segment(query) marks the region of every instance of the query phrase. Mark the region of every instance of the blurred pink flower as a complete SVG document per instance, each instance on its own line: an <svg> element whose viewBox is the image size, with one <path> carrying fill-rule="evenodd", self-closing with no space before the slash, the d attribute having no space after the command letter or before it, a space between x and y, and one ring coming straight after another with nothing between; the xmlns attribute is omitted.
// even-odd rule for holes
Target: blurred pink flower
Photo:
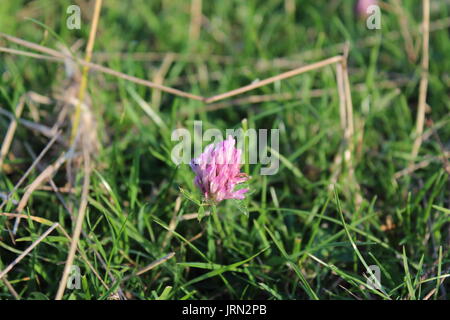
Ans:
<svg viewBox="0 0 450 320"><path fill-rule="evenodd" d="M235 185L246 181L250 178L244 173L240 172L241 163L241 150L234 147L235 141L230 134L227 139L216 144L211 144L207 146L202 154L198 158L192 159L190 165L196 176L194 180L195 185L200 189L205 199L217 203L225 199L245 199L244 195L249 189L241 189L234 191Z"/></svg>
<svg viewBox="0 0 450 320"><path fill-rule="evenodd" d="M367 12L368 7L369 7L372 5L377 5L379 1L375 0L357 0L356 9L356 11L359 17L367 17L368 13Z"/></svg>

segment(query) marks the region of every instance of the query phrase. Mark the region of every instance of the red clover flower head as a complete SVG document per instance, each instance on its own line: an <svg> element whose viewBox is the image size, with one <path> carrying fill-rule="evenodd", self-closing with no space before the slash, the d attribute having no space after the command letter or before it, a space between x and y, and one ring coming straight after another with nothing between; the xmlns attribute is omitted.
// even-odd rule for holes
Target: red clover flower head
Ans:
<svg viewBox="0 0 450 320"><path fill-rule="evenodd" d="M241 165L241 150L235 147L235 141L230 134L227 139L216 144L211 144L207 146L202 154L197 158L192 159L190 165L196 176L194 180L195 185L200 189L205 199L214 203L227 199L245 199L244 195L249 189L245 188L234 191L236 185L246 181L249 179L248 175L240 171Z"/></svg>

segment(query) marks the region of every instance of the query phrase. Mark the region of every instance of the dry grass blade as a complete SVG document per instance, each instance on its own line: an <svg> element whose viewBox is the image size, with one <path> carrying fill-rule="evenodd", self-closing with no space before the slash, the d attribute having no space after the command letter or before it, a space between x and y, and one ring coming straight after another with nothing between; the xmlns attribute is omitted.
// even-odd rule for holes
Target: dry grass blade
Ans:
<svg viewBox="0 0 450 320"><path fill-rule="evenodd" d="M151 270L157 266L165 262L175 256L175 254L176 253L172 252L170 253L162 258L161 258L157 260L145 267L139 270L136 274L137 276L142 275L142 274Z"/></svg>
<svg viewBox="0 0 450 320"><path fill-rule="evenodd" d="M10 48L0 47L0 52L10 53L10 54L27 56L32 58L46 60L59 62L63 62L63 60L59 58L46 55L31 53L33 52L28 52L20 50L12 49Z"/></svg>
<svg viewBox="0 0 450 320"><path fill-rule="evenodd" d="M54 136L55 132L53 129L41 124L21 118L15 118L13 114L7 111L2 108L0 108L0 114L1 114L11 119L11 121L18 120L16 121L25 127L35 131L41 134L46 137L51 138Z"/></svg>
<svg viewBox="0 0 450 320"><path fill-rule="evenodd" d="M291 92L273 94L259 95L252 95L211 104L201 108L196 109L195 112L197 113L220 110L221 109L234 106L240 106L244 104L257 104L267 102L300 99L306 96L310 98L314 98L335 94L336 90L334 89L312 89L306 95L304 92L290 93ZM399 78L400 79L382 81L378 85L379 88L387 89L396 88L407 84L411 81L409 77ZM363 92L367 90L366 83L359 83L354 85L353 91ZM345 101L340 101L340 112L345 111ZM345 113L341 115L341 125L345 124ZM338 82L342 81L342 76L337 75L338 88L340 86ZM337 69L341 68L340 64L336 64ZM342 127L343 131L346 127ZM343 88L341 92L344 92ZM339 97L341 100L341 95Z"/></svg>
<svg viewBox="0 0 450 320"><path fill-rule="evenodd" d="M188 214L185 214L179 217L180 222L181 221L185 221L190 220L197 219L199 215L198 213L192 213ZM205 211L204 214L205 217L209 216L211 213L211 211Z"/></svg>
<svg viewBox="0 0 450 320"><path fill-rule="evenodd" d="M20 296L19 295L8 280L7 279L5 275L2 280L7 288L14 297L16 300L20 300Z"/></svg>
<svg viewBox="0 0 450 320"><path fill-rule="evenodd" d="M394 176L395 179L398 179L404 176L409 175L415 171L421 169L425 168L431 164L433 162L437 162L442 161L444 164L444 169L446 169L445 164L448 160L450 157L450 152L445 152L440 156L433 156L429 157L429 156L424 157L424 160L421 161L417 163L411 163L408 167L401 170L395 173Z"/></svg>
<svg viewBox="0 0 450 320"><path fill-rule="evenodd" d="M0 216L13 217L18 218L18 217L26 219L30 219L36 222L46 225L51 225L55 222L52 222L44 218L28 215L23 214L11 213L4 212L0 212Z"/></svg>
<svg viewBox="0 0 450 320"><path fill-rule="evenodd" d="M171 66L174 60L174 55L169 53L165 57L162 63L160 68L154 77L153 80L156 84L162 85L165 77ZM152 95L152 105L155 110L157 110L160 108L161 98L161 91L159 90L155 90Z"/></svg>
<svg viewBox="0 0 450 320"><path fill-rule="evenodd" d="M180 90L157 84L151 81L145 80L132 76L113 70L103 66L91 63L88 63L82 60L77 60L80 64L84 65L88 65L92 70L95 70L121 78L132 82L169 93L179 96L195 100L202 101L205 99L203 97L188 93Z"/></svg>
<svg viewBox="0 0 450 320"><path fill-rule="evenodd" d="M32 183L28 186L26 191L19 202L16 210L19 213L24 209L27 203L29 198L35 189L52 176L69 157L67 153L62 153L56 161L45 169Z"/></svg>
<svg viewBox="0 0 450 320"><path fill-rule="evenodd" d="M70 142L71 144L74 140L79 126L81 110L81 105L84 100L86 88L87 88L87 82L89 67L85 65L83 68L82 76L78 96L78 102L76 106L73 121ZM94 9L92 26L91 26L89 38L86 50L85 61L90 63L93 49L94 46L96 33L100 14L102 4L102 0L96 0Z"/></svg>
<svg viewBox="0 0 450 320"><path fill-rule="evenodd" d="M233 96L238 95L269 84L289 78L293 77L306 72L317 69L342 61L342 56L336 56L311 64L286 72L280 74L245 86L208 98L204 101L207 103L210 103L225 99Z"/></svg>
<svg viewBox="0 0 450 320"><path fill-rule="evenodd" d="M411 63L415 63L417 59L417 54L414 45L413 39L410 32L410 24L406 12L402 6L399 0L395 0L393 3L395 10L394 10L398 18L400 26L400 31L405 43L405 49L407 53L408 58Z"/></svg>
<svg viewBox="0 0 450 320"><path fill-rule="evenodd" d="M66 59L72 60L83 66L87 66L92 70L98 71L114 76L142 85L149 87L153 89L156 89L179 96L192 99L194 100L203 101L204 97L191 94L180 90L165 86L156 84L156 83L146 80L132 76L126 74L103 66L65 55L58 51L9 35L0 32L0 37L3 37L9 41L16 43L28 48L51 55L51 56L59 58L62 63ZM4 51L4 48L1 49Z"/></svg>
<svg viewBox="0 0 450 320"><path fill-rule="evenodd" d="M46 146L41 152L38 157L34 160L32 164L14 187L12 191L7 195L5 200L4 201L0 206L0 211L4 206L10 199L10 198L15 191L19 188L28 176L43 157L58 138L60 136L61 132L57 132L54 136L49 142Z"/></svg>
<svg viewBox="0 0 450 320"><path fill-rule="evenodd" d="M347 61L346 58L343 62L343 77L345 89L346 101L347 127L346 129L348 132L346 135L348 145L348 149L344 153L344 158L348 165L348 169L350 178L355 189L355 202L357 207L361 206L362 201L362 197L360 193L360 187L357 181L355 174L355 165L354 161L355 159L354 155L355 151L355 134L353 112L353 107L350 84L347 65Z"/></svg>
<svg viewBox="0 0 450 320"><path fill-rule="evenodd" d="M42 52L54 57L63 58L61 59L67 58L64 54L56 50L39 45L19 38L0 32L0 37L2 37L9 41L20 45L37 51Z"/></svg>
<svg viewBox="0 0 450 320"><path fill-rule="evenodd" d="M331 190L333 189L336 182L342 171L342 152L345 155L347 149L345 149L348 144L347 140L348 138L348 126L347 103L347 93L346 95L344 76L343 63L336 63L336 77L337 87L339 99L339 104L340 122L342 131L344 136L345 146L341 145L338 152L335 156L333 163L331 167L331 174L329 188Z"/></svg>
<svg viewBox="0 0 450 320"><path fill-rule="evenodd" d="M353 107L351 93L350 84L346 62L342 66L343 72L342 72L345 91L346 121L346 134L345 134L349 148L345 155L345 160L350 162L352 157L352 153L354 149L354 143L353 139L354 133Z"/></svg>
<svg viewBox="0 0 450 320"><path fill-rule="evenodd" d="M189 32L189 38L191 43L195 43L199 38L200 34L202 19L202 0L191 0L191 18Z"/></svg>
<svg viewBox="0 0 450 320"><path fill-rule="evenodd" d="M15 117L11 122L9 126L2 144L2 146L0 150L0 170L2 170L3 163L6 156L8 152L12 142L17 126L17 118L20 118L23 110L24 108L26 95L22 95L19 99L18 105L16 107L15 113Z"/></svg>
<svg viewBox="0 0 450 320"><path fill-rule="evenodd" d="M85 138L82 141L83 147L84 169L84 177L81 201L76 222L75 227L73 234L70 248L69 252L63 273L56 296L55 300L61 300L63 296L66 286L67 281L71 267L72 267L79 240L86 211L88 200L88 196L90 184L91 165L90 158L90 154L87 146L87 142Z"/></svg>
<svg viewBox="0 0 450 320"><path fill-rule="evenodd" d="M61 194L58 190L59 190L56 185L56 184L52 178L50 176L49 180L50 186L50 190L52 190L55 194L58 199L69 214L72 219L73 220L74 220L70 210L69 209ZM36 159L36 156L30 145L28 143L24 143L24 145L27 151L33 159ZM38 164L38 169L42 172L45 168L44 166ZM41 186L43 187L37 188L39 190L46 189L45 186ZM74 193L73 189L72 192L70 193Z"/></svg>
<svg viewBox="0 0 450 320"><path fill-rule="evenodd" d="M35 241L26 249L11 263L2 271L0 273L0 279L1 279L17 264L25 257L42 241L57 227L60 225L57 223L55 223L45 232Z"/></svg>
<svg viewBox="0 0 450 320"><path fill-rule="evenodd" d="M165 256L151 263L145 267L136 272L135 274L129 275L123 278L121 281L125 281L129 280L132 276L139 276L153 269L159 265L165 262L175 256L175 252L171 252Z"/></svg>
<svg viewBox="0 0 450 320"><path fill-rule="evenodd" d="M172 218L169 224L169 230L170 230L166 235L162 243L161 247L164 248L166 247L173 235L173 231L174 231L177 225L178 220L178 216L177 215L180 209L181 205L182 198L178 196L175 202L175 206Z"/></svg>
<svg viewBox="0 0 450 320"><path fill-rule="evenodd" d="M284 3L284 8L287 14L294 17L296 9L296 5L295 0L285 0Z"/></svg>
<svg viewBox="0 0 450 320"><path fill-rule="evenodd" d="M412 162L416 158L419 152L422 141L422 134L424 129L425 117L426 103L428 84L429 56L429 40L430 18L430 0L423 0L423 32L422 55L422 60L421 65L422 71L420 83L419 88L419 96L417 116L416 125L416 138L413 147L411 156Z"/></svg>
<svg viewBox="0 0 450 320"><path fill-rule="evenodd" d="M341 128L344 132L344 134L347 127L347 117L346 100L346 96L344 83L343 78L344 80L343 71L343 67L341 63L337 63L339 64L336 64L336 76L337 86L339 98L339 106L340 116Z"/></svg>

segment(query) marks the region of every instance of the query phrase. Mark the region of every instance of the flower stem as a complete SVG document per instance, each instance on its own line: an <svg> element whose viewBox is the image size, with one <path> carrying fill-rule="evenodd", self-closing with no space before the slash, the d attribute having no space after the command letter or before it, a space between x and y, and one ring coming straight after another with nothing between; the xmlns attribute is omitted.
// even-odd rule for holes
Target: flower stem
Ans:
<svg viewBox="0 0 450 320"><path fill-rule="evenodd" d="M214 222L215 225L220 235L224 240L226 236L221 224L220 219L219 219L217 210L215 205L212 205L212 214Z"/></svg>

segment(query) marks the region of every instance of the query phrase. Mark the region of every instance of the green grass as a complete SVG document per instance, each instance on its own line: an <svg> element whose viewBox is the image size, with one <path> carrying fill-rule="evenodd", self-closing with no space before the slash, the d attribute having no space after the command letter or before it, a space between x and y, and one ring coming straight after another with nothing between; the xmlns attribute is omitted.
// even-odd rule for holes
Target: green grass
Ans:
<svg viewBox="0 0 450 320"><path fill-rule="evenodd" d="M358 190L345 165L334 188L330 188L334 156L339 153L342 139L335 71L331 66L255 90L249 94L303 93L302 98L231 106L216 111L198 112L204 104L163 93L160 108L142 109L142 99L151 105L153 90L110 76L91 71L88 86L100 147L93 157L94 165L80 247L109 290L104 287L78 252L75 261L82 273L81 290L65 290L64 299L106 299L120 287L129 299L383 299L422 299L434 289L431 299L450 299L448 280L439 281L450 272L450 187L448 173L444 170L443 152L450 149L450 41L448 27L430 32L430 69L427 102L431 109L427 116L426 137L415 163L430 160L427 165L397 179L393 175L409 166L414 134L420 76L420 59L413 64L407 59L402 37L391 34L400 30L397 15L383 9L381 30L368 30L354 15L351 1L302 1L293 13L286 13L283 0L203 1L203 23L199 41L189 41L190 1L104 0L94 52L178 52L183 58L174 60L163 83L194 94L212 96L288 70L269 62L278 57L303 65L342 53L333 45L350 41L349 65L356 131L355 174L360 186L361 203L356 202ZM260 165L244 166L251 176L246 215L235 201L223 201L217 208L219 222L210 217L179 221L171 233L175 217L197 212L198 206L185 195L200 196L193 184L193 174L188 165L175 166L171 159L171 131L182 126L192 131L194 120L203 120L203 128L241 128L245 118L249 128L280 128L280 170L275 176L259 176ZM0 6L0 31L55 49L73 45L78 38L88 40L91 10L82 7L82 30L67 30L65 11L72 1L30 1L7 1ZM20 96L31 91L50 97L67 91L64 65L0 52L0 108L13 113ZM68 253L68 240L56 230L8 273L8 280L22 299L54 299ZM23 213L59 223L71 235L74 225L63 203L76 214L81 198L83 170L75 165L74 192L57 194L47 190L35 190ZM50 139L19 123L11 149L0 173L0 193L6 195L34 161L26 146L38 155ZM50 226L23 218L14 244L8 234L15 221L0 216L0 270L2 270ZM114 56L101 64L139 78L153 79L162 62ZM57 103L26 106L22 118L52 127L61 107ZM412 37L420 47L421 2L412 0L405 5ZM365 275L367 265L380 266L382 291L367 287ZM431 21L448 18L450 10L449 2L432 0ZM58 141L40 163L46 168L68 147ZM133 273L174 251L175 256L138 277ZM40 172L36 168L12 197L18 201ZM68 182L64 165L53 178L59 188ZM0 116L0 141L4 138L10 119ZM0 281L0 299L14 299L5 284ZM386 87L383 82L405 78L407 82ZM255 60L268 60L269 68L257 68ZM1 212L14 212L15 206L10 200ZM0 39L0 46L26 50ZM71 128L66 122L62 138L68 140ZM232 57L225 64L210 55ZM318 98L309 94L315 89L325 90ZM370 45L363 45L367 37L374 37ZM83 47L75 54L84 56Z"/></svg>

